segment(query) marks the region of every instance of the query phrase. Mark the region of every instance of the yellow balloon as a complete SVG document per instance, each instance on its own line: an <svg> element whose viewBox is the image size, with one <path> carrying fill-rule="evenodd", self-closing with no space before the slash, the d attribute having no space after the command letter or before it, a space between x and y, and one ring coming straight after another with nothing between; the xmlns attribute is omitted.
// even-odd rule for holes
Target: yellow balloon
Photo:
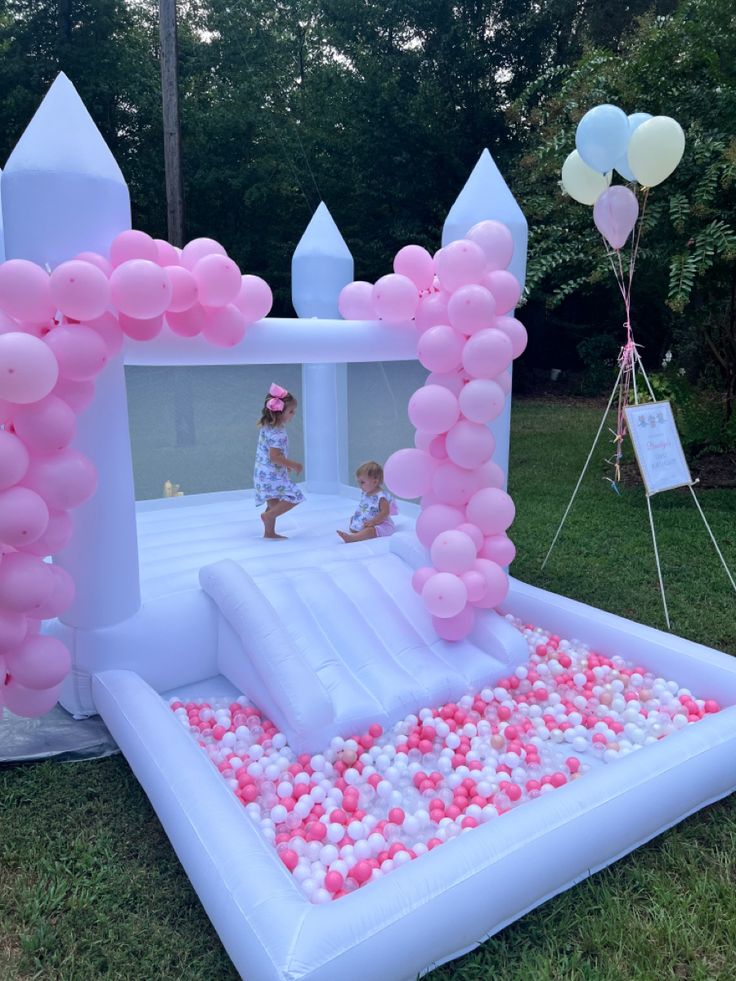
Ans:
<svg viewBox="0 0 736 981"><path fill-rule="evenodd" d="M612 172L604 175L594 170L583 161L576 149L567 156L562 168L562 185L566 192L578 202L587 205L593 205L599 196L610 184Z"/></svg>
<svg viewBox="0 0 736 981"><path fill-rule="evenodd" d="M629 166L637 181L644 187L653 187L661 183L675 170L683 155L685 144L685 136L681 127L676 120L665 116L656 116L639 125L631 136L627 153Z"/></svg>

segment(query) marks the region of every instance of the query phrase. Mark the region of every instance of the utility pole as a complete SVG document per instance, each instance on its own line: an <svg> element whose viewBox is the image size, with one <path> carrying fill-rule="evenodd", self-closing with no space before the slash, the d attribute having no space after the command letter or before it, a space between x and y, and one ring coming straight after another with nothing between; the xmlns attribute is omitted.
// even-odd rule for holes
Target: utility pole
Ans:
<svg viewBox="0 0 736 981"><path fill-rule="evenodd" d="M159 0L161 61L164 149L167 208L168 237L171 244L180 247L184 246L183 231L183 199L181 165L181 149L178 95L176 0Z"/></svg>

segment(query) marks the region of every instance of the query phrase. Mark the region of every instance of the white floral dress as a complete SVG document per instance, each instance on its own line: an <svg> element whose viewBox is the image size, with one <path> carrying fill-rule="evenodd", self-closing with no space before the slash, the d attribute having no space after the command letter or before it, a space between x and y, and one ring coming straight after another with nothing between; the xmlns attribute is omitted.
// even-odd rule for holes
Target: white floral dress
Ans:
<svg viewBox="0 0 736 981"><path fill-rule="evenodd" d="M271 462L269 452L272 447L281 450L284 456L288 458L288 435L283 427L261 426L256 452L254 473L255 502L257 507L272 499L284 500L294 503L298 503L304 500L304 496L292 480L286 467Z"/></svg>
<svg viewBox="0 0 736 981"><path fill-rule="evenodd" d="M355 533L363 530L367 521L376 519L379 515L381 499L385 499L389 505L389 515L398 514L393 495L384 490L380 489L370 496L363 491L357 509L351 517L349 525L350 531ZM375 526L377 536L382 537L391 533L394 529L394 524L390 516L386 520Z"/></svg>

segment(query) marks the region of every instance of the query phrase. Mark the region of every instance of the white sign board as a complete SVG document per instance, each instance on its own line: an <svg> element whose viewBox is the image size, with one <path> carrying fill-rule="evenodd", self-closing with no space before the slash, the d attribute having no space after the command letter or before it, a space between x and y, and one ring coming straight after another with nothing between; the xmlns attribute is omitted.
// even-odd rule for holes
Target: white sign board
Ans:
<svg viewBox="0 0 736 981"><path fill-rule="evenodd" d="M684 455L669 401L664 401L628 406L624 409L637 460L648 495L652 495L675 487L691 485L692 479Z"/></svg>

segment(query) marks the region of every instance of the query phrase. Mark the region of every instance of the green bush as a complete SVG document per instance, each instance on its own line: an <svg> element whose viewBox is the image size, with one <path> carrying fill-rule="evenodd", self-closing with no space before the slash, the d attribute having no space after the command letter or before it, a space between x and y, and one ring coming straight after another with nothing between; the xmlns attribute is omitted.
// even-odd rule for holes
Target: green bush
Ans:
<svg viewBox="0 0 736 981"><path fill-rule="evenodd" d="M670 361L665 361L660 372L648 375L656 401L670 401L684 451L690 459L708 453L724 453L736 448L736 416L727 421L724 409L724 395L716 390L695 385L688 379L683 370L673 367ZM643 396L648 400L646 389ZM639 389L640 398L643 392Z"/></svg>
<svg viewBox="0 0 736 981"><path fill-rule="evenodd" d="M580 382L580 393L587 396L595 396L609 393L616 377L615 369L619 350L619 345L611 335L601 334L582 340L577 346L577 352L583 364L583 371Z"/></svg>

